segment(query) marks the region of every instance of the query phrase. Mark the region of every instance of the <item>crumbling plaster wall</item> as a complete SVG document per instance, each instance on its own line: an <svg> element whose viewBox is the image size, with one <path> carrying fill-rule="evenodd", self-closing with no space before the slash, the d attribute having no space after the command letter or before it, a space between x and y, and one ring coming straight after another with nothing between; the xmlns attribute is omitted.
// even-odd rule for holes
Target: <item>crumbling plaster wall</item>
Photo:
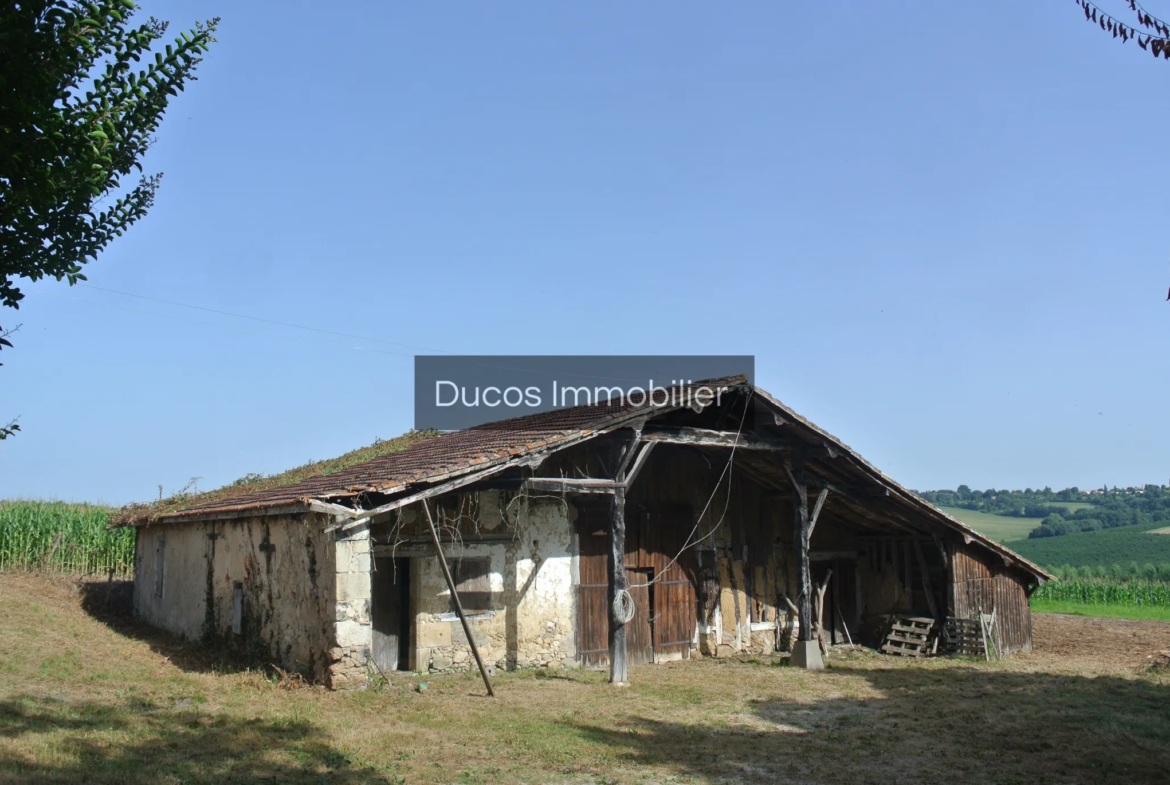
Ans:
<svg viewBox="0 0 1170 785"><path fill-rule="evenodd" d="M514 540L506 543L468 543L443 546L447 559L486 557L490 560L491 611L469 616L471 630L485 664L499 669L576 666L575 636L574 549L571 521L572 505L562 500L546 498L518 499L490 491L479 494L479 528L484 533L514 533ZM437 559L430 555L415 558L412 563L412 609L417 633L413 650L412 669L422 671L441 671L473 668L475 664L462 625L452 610L450 594Z"/></svg>
<svg viewBox="0 0 1170 785"><path fill-rule="evenodd" d="M152 625L190 640L199 639L203 634L206 617L208 540L206 525L194 523L143 526L137 529L134 592L134 611L137 616ZM164 544L162 573L163 579L160 588L158 551L160 543Z"/></svg>
<svg viewBox="0 0 1170 785"><path fill-rule="evenodd" d="M335 545L332 535L324 534L324 515L270 516L196 522L167 522L138 529L134 597L136 614L149 623L189 639L220 640L241 649L259 653L284 668L317 679L326 677L336 636L335 615ZM155 592L158 541L165 541L162 597ZM236 585L242 589L242 611L238 633L234 631Z"/></svg>

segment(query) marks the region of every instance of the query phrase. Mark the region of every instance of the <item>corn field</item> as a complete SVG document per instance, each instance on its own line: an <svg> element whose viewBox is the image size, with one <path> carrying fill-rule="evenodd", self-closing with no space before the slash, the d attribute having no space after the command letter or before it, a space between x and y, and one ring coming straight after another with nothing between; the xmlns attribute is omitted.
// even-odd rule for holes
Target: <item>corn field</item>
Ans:
<svg viewBox="0 0 1170 785"><path fill-rule="evenodd" d="M1073 580L1047 583L1036 590L1032 596L1036 599L1095 605L1116 605L1126 607L1151 607L1170 608L1170 584L1160 582L1140 581L1117 582L1094 580Z"/></svg>
<svg viewBox="0 0 1170 785"><path fill-rule="evenodd" d="M131 529L107 529L110 509L94 505L39 501L0 501L0 570L33 570L85 574L108 574L112 569L116 576L126 577L132 575L135 546L134 533Z"/></svg>

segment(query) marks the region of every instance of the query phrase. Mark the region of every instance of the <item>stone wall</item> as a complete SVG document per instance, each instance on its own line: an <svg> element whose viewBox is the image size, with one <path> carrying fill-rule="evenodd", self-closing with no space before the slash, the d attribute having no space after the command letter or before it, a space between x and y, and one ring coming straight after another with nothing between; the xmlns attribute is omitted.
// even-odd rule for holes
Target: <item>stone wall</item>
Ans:
<svg viewBox="0 0 1170 785"><path fill-rule="evenodd" d="M479 524L482 532L493 534L514 533L515 541L444 546L447 559L476 558L490 559L489 583L491 594L491 610L468 616L474 638L486 665L499 669L530 667L571 667L576 666L574 568L571 505L556 499L531 499L518 506L508 504L508 497L493 491L479 494ZM462 626L451 606L450 594L436 557L420 556L412 560L412 608L416 630L411 667L419 672L469 669L476 667Z"/></svg>
<svg viewBox="0 0 1170 785"><path fill-rule="evenodd" d="M312 514L295 516L270 516L206 522L168 522L139 528L137 535L134 604L137 615L147 622L188 639L216 640L237 648L258 653L286 669L317 680L326 676L339 625L335 624L335 547L332 535L322 532L329 518ZM162 594L157 591L158 542L164 542ZM240 590L240 615L236 611L237 586Z"/></svg>
<svg viewBox="0 0 1170 785"><path fill-rule="evenodd" d="M326 676L327 685L335 689L350 689L363 686L367 682L372 638L371 615L371 548L369 528L363 526L351 532L339 532L335 544L336 599L334 618L331 626L332 642L328 652L329 663Z"/></svg>

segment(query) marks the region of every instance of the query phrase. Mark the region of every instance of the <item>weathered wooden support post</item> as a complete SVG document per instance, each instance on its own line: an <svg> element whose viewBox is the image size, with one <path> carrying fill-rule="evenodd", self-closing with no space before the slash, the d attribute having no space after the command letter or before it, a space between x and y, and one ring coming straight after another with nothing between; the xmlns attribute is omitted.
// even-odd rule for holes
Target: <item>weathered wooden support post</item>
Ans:
<svg viewBox="0 0 1170 785"><path fill-rule="evenodd" d="M608 561L610 590L609 594L610 606L609 612L610 620L609 643L610 673L610 683L622 686L628 684L627 675L626 619L618 615L619 597L624 596L628 599L628 589L625 565L625 519L624 515L625 495L625 488L620 486L614 489L612 497L610 535L611 553Z"/></svg>
<svg viewBox="0 0 1170 785"><path fill-rule="evenodd" d="M797 562L798 592L797 600L798 628L797 640L803 642L811 639L812 593L809 551L810 534L809 529L807 495L804 459L802 451L797 451L793 458L792 466L789 470L789 477L794 489L794 554Z"/></svg>
<svg viewBox="0 0 1170 785"><path fill-rule="evenodd" d="M820 669L824 667L819 648L819 643L813 640L812 629L812 584L809 552L812 533L827 495L827 488L822 490L810 515L809 509L804 456L802 450L796 450L791 465L785 464L785 468L794 491L794 553L797 564L799 591L797 599L798 631L797 640L793 647L792 664L809 669Z"/></svg>

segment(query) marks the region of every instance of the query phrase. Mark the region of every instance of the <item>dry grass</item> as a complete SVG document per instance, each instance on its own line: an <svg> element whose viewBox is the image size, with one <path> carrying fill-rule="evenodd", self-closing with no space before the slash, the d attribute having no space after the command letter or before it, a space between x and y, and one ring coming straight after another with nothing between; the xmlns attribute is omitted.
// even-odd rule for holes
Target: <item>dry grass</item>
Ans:
<svg viewBox="0 0 1170 785"><path fill-rule="evenodd" d="M1170 673L1149 667L1149 647L1168 646L1170 625L1134 621L1117 656L1108 656L1117 635L1104 622L1085 629L1086 619L1037 617L1037 653L998 663L938 659L914 664L870 653L834 657L830 671L809 674L765 661L705 661L633 668L631 688L610 688L601 673L574 671L504 674L497 679L498 699L487 699L472 674L436 678L420 693L407 675L390 685L346 695L310 687L288 688L258 672L241 670L120 619L102 621L82 609L82 596L66 579L0 574L0 652L0 781L130 783L228 782L526 783L920 782L1123 783L1160 781L1170 769ZM86 592L86 605L101 616L104 586Z"/></svg>
<svg viewBox="0 0 1170 785"><path fill-rule="evenodd" d="M111 526L124 526L141 524L167 513L185 509L195 504L243 496L254 492L291 485L311 478L329 475L358 464L394 453L405 451L415 443L440 435L437 431L412 431L388 440L377 440L372 444L349 452L335 458L310 462L278 474L265 476L250 475L218 489L199 493L188 493L184 491L156 502L127 504L111 517Z"/></svg>

